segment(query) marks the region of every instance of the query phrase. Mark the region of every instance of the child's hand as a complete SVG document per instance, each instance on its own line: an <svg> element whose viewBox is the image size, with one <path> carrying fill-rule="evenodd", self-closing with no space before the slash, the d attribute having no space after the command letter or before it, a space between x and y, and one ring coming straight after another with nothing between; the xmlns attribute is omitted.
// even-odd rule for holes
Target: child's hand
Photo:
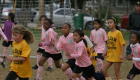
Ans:
<svg viewBox="0 0 140 80"><path fill-rule="evenodd" d="M123 55L120 55L120 60L123 60Z"/></svg>
<svg viewBox="0 0 140 80"><path fill-rule="evenodd" d="M54 47L55 43L54 39L51 38L51 42Z"/></svg>
<svg viewBox="0 0 140 80"><path fill-rule="evenodd" d="M103 53L105 54L101 54L103 55L101 56L105 58L107 53Z"/></svg>
<svg viewBox="0 0 140 80"><path fill-rule="evenodd" d="M5 56L7 60L11 61L13 57L12 57L8 55Z"/></svg>
<svg viewBox="0 0 140 80"><path fill-rule="evenodd" d="M126 60L132 60L133 56L132 55L128 55L126 58Z"/></svg>
<svg viewBox="0 0 140 80"><path fill-rule="evenodd" d="M38 46L41 47L44 45L41 43L39 43Z"/></svg>
<svg viewBox="0 0 140 80"><path fill-rule="evenodd" d="M3 40L8 43L8 39Z"/></svg>
<svg viewBox="0 0 140 80"><path fill-rule="evenodd" d="M95 57L91 55L89 58L91 59Z"/></svg>
<svg viewBox="0 0 140 80"><path fill-rule="evenodd" d="M96 43L92 44L94 45L94 47L98 45Z"/></svg>
<svg viewBox="0 0 140 80"><path fill-rule="evenodd" d="M44 42L45 40L46 39L42 39L41 42Z"/></svg>
<svg viewBox="0 0 140 80"><path fill-rule="evenodd" d="M70 53L66 51L65 54L70 57L71 57Z"/></svg>
<svg viewBox="0 0 140 80"><path fill-rule="evenodd" d="M91 49L90 47L90 52L94 53L95 51L93 47Z"/></svg>

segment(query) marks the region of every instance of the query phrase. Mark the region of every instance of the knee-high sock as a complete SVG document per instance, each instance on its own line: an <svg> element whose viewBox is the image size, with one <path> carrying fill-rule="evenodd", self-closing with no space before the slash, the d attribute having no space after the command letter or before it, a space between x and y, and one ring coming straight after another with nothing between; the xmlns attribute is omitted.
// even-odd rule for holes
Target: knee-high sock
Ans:
<svg viewBox="0 0 140 80"><path fill-rule="evenodd" d="M92 80L96 80L94 77Z"/></svg>
<svg viewBox="0 0 140 80"><path fill-rule="evenodd" d="M97 68L100 73L103 67L103 63L101 59L97 58Z"/></svg>
<svg viewBox="0 0 140 80"><path fill-rule="evenodd" d="M39 60L41 59L41 55L37 55L37 66L39 66Z"/></svg>
<svg viewBox="0 0 140 80"><path fill-rule="evenodd" d="M3 55L6 56L7 51L8 47L4 47Z"/></svg>
<svg viewBox="0 0 140 80"><path fill-rule="evenodd" d="M128 79L126 80L130 80L132 79Z"/></svg>
<svg viewBox="0 0 140 80"><path fill-rule="evenodd" d="M52 64L52 58L48 58L47 62L48 62L49 67L53 68L51 67L53 67Z"/></svg>
<svg viewBox="0 0 140 80"><path fill-rule="evenodd" d="M106 80L112 80L111 77L105 77Z"/></svg>
<svg viewBox="0 0 140 80"><path fill-rule="evenodd" d="M4 62L2 61L4 60L0 58L0 63Z"/></svg>
<svg viewBox="0 0 140 80"><path fill-rule="evenodd" d="M37 77L39 80L43 79L42 78L43 66L39 66L37 72Z"/></svg>

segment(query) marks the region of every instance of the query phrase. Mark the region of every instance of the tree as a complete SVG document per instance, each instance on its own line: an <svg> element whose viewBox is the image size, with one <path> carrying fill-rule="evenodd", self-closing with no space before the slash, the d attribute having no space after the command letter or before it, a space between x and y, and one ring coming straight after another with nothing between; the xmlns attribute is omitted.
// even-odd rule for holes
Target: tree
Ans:
<svg viewBox="0 0 140 80"><path fill-rule="evenodd" d="M0 0L0 22L1 20L2 13L3 7L4 3L5 5L5 0L3 0L3 2Z"/></svg>
<svg viewBox="0 0 140 80"><path fill-rule="evenodd" d="M74 0L75 6L75 14L78 13L77 2L77 0Z"/></svg>
<svg viewBox="0 0 140 80"><path fill-rule="evenodd" d="M98 0L98 19L102 18L101 17L101 0Z"/></svg>
<svg viewBox="0 0 140 80"><path fill-rule="evenodd" d="M50 5L50 19L53 20L53 0L51 0Z"/></svg>

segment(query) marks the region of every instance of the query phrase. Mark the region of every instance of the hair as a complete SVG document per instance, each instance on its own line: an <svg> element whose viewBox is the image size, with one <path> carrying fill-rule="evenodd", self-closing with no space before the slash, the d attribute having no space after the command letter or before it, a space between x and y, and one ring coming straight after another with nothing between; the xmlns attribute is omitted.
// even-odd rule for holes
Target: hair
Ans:
<svg viewBox="0 0 140 80"><path fill-rule="evenodd" d="M64 23L63 26L64 24L68 25L69 28L71 28L71 25L68 23Z"/></svg>
<svg viewBox="0 0 140 80"><path fill-rule="evenodd" d="M11 21L14 23L15 23L14 18L15 18L15 14L13 13L9 13L8 16L11 17Z"/></svg>
<svg viewBox="0 0 140 80"><path fill-rule="evenodd" d="M75 29L73 33L76 32L81 36L79 37L84 37L85 34L84 34L83 30L79 29L76 29L76 31ZM82 39L86 47L87 47L87 43L85 39Z"/></svg>
<svg viewBox="0 0 140 80"><path fill-rule="evenodd" d="M50 25L51 23L51 29L53 26L52 25L54 24L52 20L50 19L45 19L45 21L49 21Z"/></svg>
<svg viewBox="0 0 140 80"><path fill-rule="evenodd" d="M118 24L118 20L114 17L112 17L107 20L111 19L115 22L113 23L116 23L115 29L116 28L117 30L121 30L120 29L117 25Z"/></svg>
<svg viewBox="0 0 140 80"><path fill-rule="evenodd" d="M140 33L138 32L134 32L131 34L135 34L137 38L137 41L138 39L140 44Z"/></svg>
<svg viewBox="0 0 140 80"><path fill-rule="evenodd" d="M41 15L39 19L39 22L41 22L41 18L43 18L43 16L46 20L47 18L47 16L45 15Z"/></svg>
<svg viewBox="0 0 140 80"><path fill-rule="evenodd" d="M94 21L101 25L101 23L100 19L96 19L92 22L94 22Z"/></svg>
<svg viewBox="0 0 140 80"><path fill-rule="evenodd" d="M23 26L19 25L15 25L12 29L12 33L17 33L25 35L23 36L23 40L24 38L28 44L31 44L35 42L34 38L32 33Z"/></svg>

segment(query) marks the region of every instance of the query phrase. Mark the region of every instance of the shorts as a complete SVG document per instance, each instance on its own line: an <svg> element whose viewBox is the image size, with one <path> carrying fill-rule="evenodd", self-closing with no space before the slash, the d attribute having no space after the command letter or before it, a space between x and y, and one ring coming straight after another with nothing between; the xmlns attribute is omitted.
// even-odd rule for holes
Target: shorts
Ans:
<svg viewBox="0 0 140 80"><path fill-rule="evenodd" d="M69 64L69 65L71 68L73 70L75 66L76 59L70 59L65 63Z"/></svg>
<svg viewBox="0 0 140 80"><path fill-rule="evenodd" d="M134 63L133 66L131 70L130 69L128 76L127 74L127 79L133 79L136 75L140 74L140 70L136 67L135 67Z"/></svg>
<svg viewBox="0 0 140 80"><path fill-rule="evenodd" d="M104 53L97 53L97 56L95 56L95 59L98 58L102 60L104 60L104 57L101 55Z"/></svg>
<svg viewBox="0 0 140 80"><path fill-rule="evenodd" d="M12 46L12 42L14 41L8 41L8 43L4 41L3 41L2 45L5 47L9 47L11 43L11 47Z"/></svg>
<svg viewBox="0 0 140 80"><path fill-rule="evenodd" d="M45 51L44 51L42 56L45 57L49 58L50 57L54 60L60 60L62 57L61 53L55 54L51 54Z"/></svg>
<svg viewBox="0 0 140 80"><path fill-rule="evenodd" d="M89 78L93 77L94 74L95 76L95 69L93 65L91 64L90 66L86 67L80 67L76 65L75 66L73 72L75 73L79 73L84 72L82 73L86 76L85 77Z"/></svg>
<svg viewBox="0 0 140 80"><path fill-rule="evenodd" d="M37 54L39 52L43 53L45 50L40 48L37 50Z"/></svg>

